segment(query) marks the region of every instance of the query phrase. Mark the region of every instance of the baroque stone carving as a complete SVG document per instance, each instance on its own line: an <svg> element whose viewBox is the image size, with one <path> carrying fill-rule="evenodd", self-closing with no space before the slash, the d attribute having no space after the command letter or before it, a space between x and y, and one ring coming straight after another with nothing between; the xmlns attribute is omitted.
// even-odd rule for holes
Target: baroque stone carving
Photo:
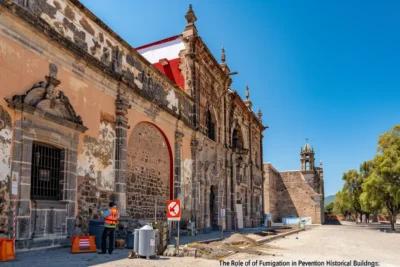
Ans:
<svg viewBox="0 0 400 267"><path fill-rule="evenodd" d="M53 115L49 117L56 117L73 123L79 125L78 130L82 131L86 131L87 127L83 126L83 122L81 117L77 115L68 98L62 91L56 90L56 87L61 83L57 78L58 69L56 65L50 63L49 70L49 76L45 76L46 81L42 81L38 83L34 84L32 88L22 95L15 95L10 99L5 99L9 107L14 109L23 110L32 113L36 110L44 112L46 118L47 114Z"/></svg>
<svg viewBox="0 0 400 267"><path fill-rule="evenodd" d="M253 178L253 182L255 186L261 186L261 181L262 183L261 179L262 178L258 176L254 176Z"/></svg>

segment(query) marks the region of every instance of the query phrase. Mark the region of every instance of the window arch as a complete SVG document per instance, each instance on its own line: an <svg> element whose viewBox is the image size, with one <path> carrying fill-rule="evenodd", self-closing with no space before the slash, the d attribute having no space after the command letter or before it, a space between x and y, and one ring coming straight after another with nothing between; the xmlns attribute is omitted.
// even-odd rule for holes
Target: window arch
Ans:
<svg viewBox="0 0 400 267"><path fill-rule="evenodd" d="M259 162L258 153L256 150L255 155L255 163L257 168L259 168Z"/></svg>
<svg viewBox="0 0 400 267"><path fill-rule="evenodd" d="M215 121L214 121L211 113L210 108L208 108L206 114L206 123L207 131L206 133L208 138L209 138L214 141L216 141L215 135Z"/></svg>
<svg viewBox="0 0 400 267"><path fill-rule="evenodd" d="M236 126L233 131L232 138L232 148L235 149L243 149L243 139L240 127L238 126Z"/></svg>

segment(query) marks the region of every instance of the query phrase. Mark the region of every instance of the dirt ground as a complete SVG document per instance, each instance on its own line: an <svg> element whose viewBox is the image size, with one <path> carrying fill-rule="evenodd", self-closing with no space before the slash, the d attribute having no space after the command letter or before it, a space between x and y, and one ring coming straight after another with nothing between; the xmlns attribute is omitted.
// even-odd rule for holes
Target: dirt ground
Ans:
<svg viewBox="0 0 400 267"><path fill-rule="evenodd" d="M314 261L325 262L324 266L328 266L326 261L351 261L357 260L359 264L363 259L365 265L358 266L374 266L372 264L365 261L378 262L379 266L390 267L400 266L400 258L398 251L400 244L400 234L382 232L375 228L334 225L323 225L303 232L280 239L264 245L260 250L276 256L264 257L251 257L252 260L277 261L305 261ZM226 260L244 261L250 258L244 254L235 254ZM352 262L352 266L357 266ZM264 265L254 265L258 267Z"/></svg>
<svg viewBox="0 0 400 267"><path fill-rule="evenodd" d="M374 266L390 267L396 267L400 266L400 258L398 253L398 249L400 245L400 234L386 233L378 230L361 227L337 226L318 226L310 230L286 237L253 249L264 253L264 255L257 256L253 254L241 253L235 254L224 259L224 265L220 262L214 260L187 258L171 258L162 262L154 261L143 263L144 260L135 260L135 265L129 265L129 260L124 260L106 266L174 266L178 267L189 266L204 266L209 267L218 266L246 266L246 262L252 261L250 266L273 266L271 265L266 265L266 262L289 262L289 266L293 266L292 261L299 263L299 261L308 262L316 262L317 265L310 265L313 266L328 266L327 261L337 262L346 261L351 261L351 266L356 266L353 261L355 260L360 264L365 264L360 266L373 266L373 262L380 264ZM325 265L318 265L321 261ZM296 266L302 266L300 263ZM259 262L263 261L264 265Z"/></svg>
<svg viewBox="0 0 400 267"><path fill-rule="evenodd" d="M196 259L192 257L160 257L154 260L138 259L128 259L128 250L115 250L114 255L80 254L75 255L69 253L68 249L60 249L49 252L42 251L32 252L19 256L17 261L2 263L1 266L26 266L33 267L44 266L49 267L72 266L76 267L85 266L105 266L109 267L124 266L141 266L150 267L155 266L170 267L203 266L207 267L220 266L274 266L272 265L265 265L271 261L278 262L289 262L289 266L294 266L291 261L316 261L325 265L296 265L300 266L328 266L325 261L346 261L350 260L378 262L379 266L388 267L400 266L399 248L400 244L400 234L382 232L377 229L365 227L358 227L334 225L324 225L277 240L258 247L251 247L251 253L239 253L224 258L224 262L200 258ZM262 252L258 256L256 251ZM374 266L370 264L360 266ZM250 265L245 265L251 260ZM261 260L265 264L260 264Z"/></svg>

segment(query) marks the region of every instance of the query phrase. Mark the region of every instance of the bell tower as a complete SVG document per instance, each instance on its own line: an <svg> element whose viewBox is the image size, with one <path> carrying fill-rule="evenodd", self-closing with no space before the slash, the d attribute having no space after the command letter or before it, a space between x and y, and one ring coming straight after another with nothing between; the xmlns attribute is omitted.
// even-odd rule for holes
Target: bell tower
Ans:
<svg viewBox="0 0 400 267"><path fill-rule="evenodd" d="M301 171L313 171L315 166L314 163L315 162L314 155L314 150L308 143L308 139L307 137L305 147L301 147L300 157L301 156L300 160L301 162Z"/></svg>

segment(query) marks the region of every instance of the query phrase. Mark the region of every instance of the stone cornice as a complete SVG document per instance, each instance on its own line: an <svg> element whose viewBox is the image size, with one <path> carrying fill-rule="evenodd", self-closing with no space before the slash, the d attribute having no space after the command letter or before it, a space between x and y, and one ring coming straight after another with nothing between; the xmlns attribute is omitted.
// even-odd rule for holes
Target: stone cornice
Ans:
<svg viewBox="0 0 400 267"><path fill-rule="evenodd" d="M268 127L263 126L262 122L260 121L255 113L248 108L243 100L237 92L233 90L231 93L230 93L233 98L234 103L235 103L249 116L256 122L261 132L267 129Z"/></svg>
<svg viewBox="0 0 400 267"><path fill-rule="evenodd" d="M76 43L60 34L47 22L36 14L34 14L26 7L21 6L12 1L0 0L0 7L3 7L10 11L10 13L20 18L47 36L72 53L88 63L89 66L99 69L100 71L113 79L122 83L128 88L147 99L147 95L141 90L135 82L127 80L126 73L118 73L112 65L106 64L83 49ZM69 2L75 6L98 26L118 42L129 54L134 56L136 60L139 59L140 63L150 70L151 70L153 76L155 74L162 84L168 84L168 87L173 90L175 94L180 100L182 99L190 105L193 105L193 99L185 93L149 62L132 47L106 25L82 4L76 0L69 0ZM171 110L161 105L159 106L168 113L177 118L181 117L180 116L179 112ZM189 119L184 122L189 128L193 128ZM150 103L154 101L149 98ZM38 3L34 2L34 6Z"/></svg>

